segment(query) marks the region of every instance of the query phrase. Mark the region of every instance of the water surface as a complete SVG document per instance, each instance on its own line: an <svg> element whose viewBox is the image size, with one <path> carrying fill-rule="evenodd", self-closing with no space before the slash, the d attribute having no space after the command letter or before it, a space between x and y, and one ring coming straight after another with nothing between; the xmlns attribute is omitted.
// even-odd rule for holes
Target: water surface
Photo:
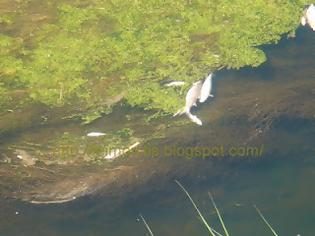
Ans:
<svg viewBox="0 0 315 236"><path fill-rule="evenodd" d="M173 178L178 178L187 188L205 216L214 227L222 232L207 194L209 189L213 194L231 235L272 235L254 210L253 204L257 205L271 224L280 235L315 235L314 223L315 216L314 197L315 164L313 143L315 136L315 126L313 121L308 119L291 119L286 118L277 120L263 141L267 150L273 150L260 158L246 158L217 160L212 158L189 161L174 157L175 164L188 167L175 169L164 176L153 178L145 184L111 196L100 193L96 195L83 197L70 203L57 205L35 205L14 200L2 199L0 205L0 235L13 236L23 235L27 236L52 235L64 236L103 235L147 235L144 224L139 220L139 213L143 215L156 235L207 235L206 228L202 225L188 199L175 183ZM269 60L257 69L248 68L237 71L219 71L216 76L216 95L218 103L229 83L241 80L246 89L253 89L261 84L274 82L285 87L297 81L302 84L314 79L315 68L313 67L315 34L308 29L298 29L296 38L282 40L281 44L265 48ZM12 137L11 143L26 139L39 141L65 131L80 134L86 133L90 129L101 129L108 120L120 120L124 111L118 109L108 118L102 119L90 126L82 128L77 123L68 126L31 129ZM216 107L216 100L205 105L198 112L206 121L205 128L199 128L192 125L186 129L178 128L168 133L167 142L180 143L184 140L192 145L202 143L200 136L204 139L210 137L211 123L206 119ZM134 121L135 129L143 129L142 123ZM119 127L118 122L113 122L108 131ZM158 140L157 144L162 146L166 143ZM243 91L237 90L235 96ZM167 162L161 158L160 162Z"/></svg>

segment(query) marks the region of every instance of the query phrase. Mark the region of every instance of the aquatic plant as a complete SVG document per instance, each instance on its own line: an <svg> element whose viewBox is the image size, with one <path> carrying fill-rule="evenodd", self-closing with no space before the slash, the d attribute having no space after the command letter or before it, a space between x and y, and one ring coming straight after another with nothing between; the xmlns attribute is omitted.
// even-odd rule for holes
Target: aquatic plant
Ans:
<svg viewBox="0 0 315 236"><path fill-rule="evenodd" d="M227 230L221 215L218 208L217 207L215 202L212 196L211 192L208 192L209 197L211 200L212 204L216 211L218 217L220 221L222 227L224 231L226 236L229 236L228 230Z"/></svg>
<svg viewBox="0 0 315 236"><path fill-rule="evenodd" d="M160 86L162 80L182 80L190 83L205 76L208 72L220 67L237 68L245 66L257 66L266 60L264 53L258 46L278 42L282 34L294 31L297 27L303 6L307 2L303 0L287 1L269 1L267 5L263 0L250 1L236 0L232 2L223 0L205 1L177 1L173 2L157 1L113 1L89 0L85 4L52 2L56 13L56 20L43 23L32 32L33 37L25 39L7 32L0 36L0 56L1 60L0 71L1 80L0 87L0 99L1 109L12 109L16 104L3 101L8 97L16 97L16 91L24 91L19 104L25 106L30 103L40 103L52 107L69 106L78 107L76 113L86 118L86 122L90 122L97 118L107 106L105 100L126 90L125 100L130 105L172 113L182 106L183 99L176 89ZM2 17L1 22L14 25L18 22L19 17ZM29 14L25 9L17 14Z"/></svg>
<svg viewBox="0 0 315 236"><path fill-rule="evenodd" d="M187 196L191 202L193 206L197 212L199 216L200 217L202 222L205 226L210 234L210 235L215 236L217 235L215 234L222 235L220 234L209 225L195 203L189 193L179 181L175 180L176 184L182 189ZM225 226L224 227L225 229Z"/></svg>
<svg viewBox="0 0 315 236"><path fill-rule="evenodd" d="M273 234L274 236L278 236L278 234L276 232L265 218L259 209L256 205L253 205L253 206L259 215L260 217L269 228Z"/></svg>
<svg viewBox="0 0 315 236"><path fill-rule="evenodd" d="M144 224L150 235L150 236L154 236L154 235L151 229L142 215L141 214L139 215Z"/></svg>
<svg viewBox="0 0 315 236"><path fill-rule="evenodd" d="M222 236L222 234L221 234L212 228L205 219L195 203L189 193L184 187L178 180L175 180L176 184L182 189L187 196L200 217L202 222L206 227L210 234L210 235L215 236L217 235ZM229 233L226 227L222 217L218 208L217 207L215 202L210 191L209 193L208 191L208 195L211 201L213 206L220 221L222 227L226 236L229 236ZM253 205L260 217L269 228L273 234L274 236L278 236L278 234L276 232L265 218L261 212L256 205Z"/></svg>

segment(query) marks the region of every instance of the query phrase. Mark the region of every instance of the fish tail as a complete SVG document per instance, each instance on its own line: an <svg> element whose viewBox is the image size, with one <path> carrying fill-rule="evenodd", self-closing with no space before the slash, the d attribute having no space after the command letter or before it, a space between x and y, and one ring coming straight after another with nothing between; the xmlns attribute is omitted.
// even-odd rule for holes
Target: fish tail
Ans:
<svg viewBox="0 0 315 236"><path fill-rule="evenodd" d="M197 116L193 115L189 112L186 112L186 114L190 120L200 126L202 126L202 122Z"/></svg>
<svg viewBox="0 0 315 236"><path fill-rule="evenodd" d="M185 113L186 113L186 107L184 107L180 109L172 116L174 117L179 115L179 116Z"/></svg>

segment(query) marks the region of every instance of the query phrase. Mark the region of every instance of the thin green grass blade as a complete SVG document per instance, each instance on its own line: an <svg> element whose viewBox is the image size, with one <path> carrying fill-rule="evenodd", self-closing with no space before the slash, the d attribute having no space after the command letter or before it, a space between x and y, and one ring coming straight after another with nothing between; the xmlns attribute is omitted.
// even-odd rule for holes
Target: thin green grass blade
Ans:
<svg viewBox="0 0 315 236"><path fill-rule="evenodd" d="M209 198L210 198L213 205L219 218L221 224L226 236L229 236L229 234L226 228L222 217L221 216L220 212L219 211L213 198L211 193L209 192L208 191Z"/></svg>
<svg viewBox="0 0 315 236"><path fill-rule="evenodd" d="M254 205L253 206L256 210L261 218L270 229L272 232L274 236L278 236L278 235L272 227L265 218L261 212L257 207L258 206Z"/></svg>
<svg viewBox="0 0 315 236"><path fill-rule="evenodd" d="M198 214L201 219L203 223L206 227L209 232L212 236L216 236L213 230L209 225L199 210L197 206L193 200L188 192L179 181L175 180L175 181L179 186L185 193L188 197Z"/></svg>
<svg viewBox="0 0 315 236"><path fill-rule="evenodd" d="M140 213L139 215L144 224L150 235L150 236L154 236L153 232L152 231L144 218Z"/></svg>

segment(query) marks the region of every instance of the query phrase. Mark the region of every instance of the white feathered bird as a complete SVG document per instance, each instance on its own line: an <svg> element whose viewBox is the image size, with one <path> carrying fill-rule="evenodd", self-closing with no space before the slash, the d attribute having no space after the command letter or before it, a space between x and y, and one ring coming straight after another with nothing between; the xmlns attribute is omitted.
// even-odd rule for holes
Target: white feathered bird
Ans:
<svg viewBox="0 0 315 236"><path fill-rule="evenodd" d="M314 32L315 30L315 8L314 4L311 4L305 11L302 17L301 18L301 23L304 27L307 24L311 27Z"/></svg>

